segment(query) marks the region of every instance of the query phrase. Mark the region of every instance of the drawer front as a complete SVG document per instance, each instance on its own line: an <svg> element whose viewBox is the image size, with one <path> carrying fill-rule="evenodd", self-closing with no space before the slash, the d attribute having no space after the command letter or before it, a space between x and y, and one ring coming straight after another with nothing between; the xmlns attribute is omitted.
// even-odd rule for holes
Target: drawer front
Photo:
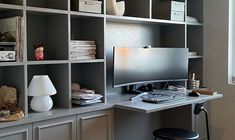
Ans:
<svg viewBox="0 0 235 140"><path fill-rule="evenodd" d="M0 140L32 140L32 125L30 124L26 124L28 125L24 125L18 126L10 127L2 129L0 129Z"/></svg>
<svg viewBox="0 0 235 140"><path fill-rule="evenodd" d="M76 138L76 133L75 135L76 127L76 116L68 116L70 117L66 117L55 119L38 122L33 124L33 129L34 133L33 138L35 140L75 140Z"/></svg>
<svg viewBox="0 0 235 140"><path fill-rule="evenodd" d="M79 115L77 117L77 140L111 140L111 132L112 134L111 127L111 120L110 113L107 111L100 111L96 112Z"/></svg>

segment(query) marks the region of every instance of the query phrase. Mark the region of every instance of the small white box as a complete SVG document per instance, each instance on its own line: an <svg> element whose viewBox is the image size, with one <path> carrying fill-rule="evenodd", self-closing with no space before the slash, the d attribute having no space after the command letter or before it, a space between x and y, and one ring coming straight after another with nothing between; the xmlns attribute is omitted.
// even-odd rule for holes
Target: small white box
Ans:
<svg viewBox="0 0 235 140"><path fill-rule="evenodd" d="M86 12L97 13L101 13L102 1L94 0L76 0L78 1L73 1L72 5L72 9L77 11Z"/></svg>
<svg viewBox="0 0 235 140"><path fill-rule="evenodd" d="M188 56L196 56L197 54L197 52L188 52Z"/></svg>
<svg viewBox="0 0 235 140"><path fill-rule="evenodd" d="M3 61L16 61L16 57L14 56L16 55L15 52L16 51L0 51L0 62Z"/></svg>
<svg viewBox="0 0 235 140"><path fill-rule="evenodd" d="M156 17L155 18L159 19L163 19L177 21L182 21L183 22L185 18L184 12L173 11L169 11L171 12L161 13L156 14Z"/></svg>
<svg viewBox="0 0 235 140"><path fill-rule="evenodd" d="M161 1L163 2L159 2L156 6L156 11L161 12L177 11L184 12L185 10L185 4L184 2L172 1Z"/></svg>

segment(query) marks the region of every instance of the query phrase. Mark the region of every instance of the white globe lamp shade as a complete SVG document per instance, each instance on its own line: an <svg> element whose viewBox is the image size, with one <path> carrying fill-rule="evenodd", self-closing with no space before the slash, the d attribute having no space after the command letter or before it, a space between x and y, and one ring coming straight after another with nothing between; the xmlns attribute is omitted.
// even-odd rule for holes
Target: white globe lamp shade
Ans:
<svg viewBox="0 0 235 140"><path fill-rule="evenodd" d="M30 105L31 109L37 112L43 112L48 111L52 108L53 104L53 102L50 96L37 96L33 97L30 103Z"/></svg>
<svg viewBox="0 0 235 140"><path fill-rule="evenodd" d="M48 76L49 75L36 75L35 77L34 75L29 85L28 90L28 96L33 96L33 97L30 103L30 107L33 108L31 109L37 112L43 112L48 111L52 108L53 104L53 102L50 96L51 95L55 95L57 92L53 84Z"/></svg>
<svg viewBox="0 0 235 140"><path fill-rule="evenodd" d="M44 96L53 95L57 93L57 92L53 84L48 76L49 75L36 75L35 77L34 75L29 85L28 90L28 96Z"/></svg>

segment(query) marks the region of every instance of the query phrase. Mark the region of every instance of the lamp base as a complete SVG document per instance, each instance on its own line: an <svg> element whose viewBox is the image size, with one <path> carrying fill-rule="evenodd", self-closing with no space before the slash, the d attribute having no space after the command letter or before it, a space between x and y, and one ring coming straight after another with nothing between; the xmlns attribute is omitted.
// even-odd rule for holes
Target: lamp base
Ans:
<svg viewBox="0 0 235 140"><path fill-rule="evenodd" d="M31 109L37 112L43 112L48 111L52 108L53 104L53 102L50 96L36 96L34 97L33 97L30 103L30 107L33 108Z"/></svg>

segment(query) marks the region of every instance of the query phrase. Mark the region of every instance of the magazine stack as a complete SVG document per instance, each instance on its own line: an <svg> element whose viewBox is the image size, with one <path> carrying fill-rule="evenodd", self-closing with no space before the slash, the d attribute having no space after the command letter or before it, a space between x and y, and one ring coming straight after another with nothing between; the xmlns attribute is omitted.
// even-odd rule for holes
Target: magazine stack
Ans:
<svg viewBox="0 0 235 140"><path fill-rule="evenodd" d="M96 103L98 103L102 102L101 99L103 96L99 94L96 94L94 90L89 89L85 88L80 88L80 85L76 83L72 83L72 102L73 104L82 105L88 105Z"/></svg>
<svg viewBox="0 0 235 140"><path fill-rule="evenodd" d="M76 60L91 59L95 59L96 57L95 58L96 52L96 46L95 41L88 41L76 40L72 40L70 44L70 60Z"/></svg>
<svg viewBox="0 0 235 140"><path fill-rule="evenodd" d="M23 34L24 28L24 21L22 17L18 16L14 17L4 18L0 18L0 62L7 61L13 61L22 62L24 58L24 42L23 44L24 37L23 39L24 33Z"/></svg>

